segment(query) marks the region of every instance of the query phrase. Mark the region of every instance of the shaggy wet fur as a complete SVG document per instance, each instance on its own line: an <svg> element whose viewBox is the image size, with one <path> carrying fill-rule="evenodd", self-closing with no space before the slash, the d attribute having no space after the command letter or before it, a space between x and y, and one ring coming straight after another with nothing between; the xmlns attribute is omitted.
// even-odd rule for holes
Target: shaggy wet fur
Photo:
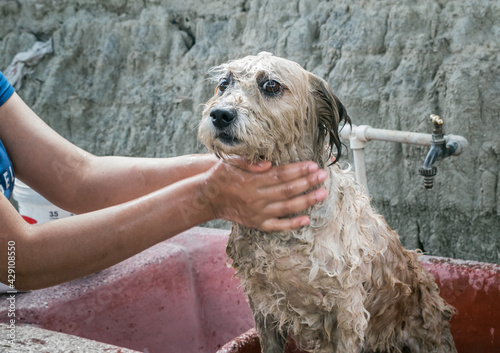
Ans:
<svg viewBox="0 0 500 353"><path fill-rule="evenodd" d="M227 253L247 295L259 334L263 353L282 353L289 334L304 351L319 353L432 353L456 352L449 328L449 321L454 311L439 295L433 276L421 267L417 259L419 253L403 249L398 236L372 208L368 199L350 173L331 163L332 152L336 150L338 159L341 145L338 136L338 128L341 121L350 122L345 110L324 80L306 71L297 64L267 53L262 53L218 66L213 71L219 82L215 95L206 104L199 130L199 139L212 151L223 158L234 153L253 160L270 160L276 165L305 160L313 160L330 173L325 185L329 195L325 201L309 209L310 225L294 231L270 233L234 224L227 246Z"/></svg>

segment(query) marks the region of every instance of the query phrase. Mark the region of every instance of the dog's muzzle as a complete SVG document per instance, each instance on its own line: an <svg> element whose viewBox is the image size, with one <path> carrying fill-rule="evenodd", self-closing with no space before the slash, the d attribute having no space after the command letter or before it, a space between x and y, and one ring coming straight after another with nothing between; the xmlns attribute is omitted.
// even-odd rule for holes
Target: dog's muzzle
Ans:
<svg viewBox="0 0 500 353"><path fill-rule="evenodd" d="M235 109L228 109L214 108L210 113L210 117L212 118L212 122L215 127L219 129L223 129L227 127L233 123L236 118L237 114Z"/></svg>
<svg viewBox="0 0 500 353"><path fill-rule="evenodd" d="M235 122L237 115L236 109L215 108L211 110L210 115L212 123L217 130L216 137L222 142L226 144L233 145L238 143L238 140L231 131L231 125Z"/></svg>

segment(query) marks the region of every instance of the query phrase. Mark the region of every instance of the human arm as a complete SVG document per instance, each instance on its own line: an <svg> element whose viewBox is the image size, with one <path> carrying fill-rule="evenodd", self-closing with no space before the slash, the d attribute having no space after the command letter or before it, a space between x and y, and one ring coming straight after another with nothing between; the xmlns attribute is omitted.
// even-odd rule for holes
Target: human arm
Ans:
<svg viewBox="0 0 500 353"><path fill-rule="evenodd" d="M269 229L293 228L308 223L307 216L279 219L285 212L295 212L324 198L324 191L319 190L300 196L283 208L282 203L287 201L269 202L279 195L289 194L291 189L305 191L322 180L322 173L313 173L304 180L295 176L308 174L313 164L303 163L291 173L270 171L267 177L284 180L283 186L270 185L263 187L258 175L248 182L242 181L250 174L245 171L232 171L234 167L220 161L211 170L183 180L132 201L92 212L37 225L26 224L5 198L0 198L0 224L4 225L0 230L0 249L7 249L8 241L14 241L16 250L16 289L37 289L60 283L96 272L119 262L161 241L203 222L228 215L229 220L241 220L251 226L256 225ZM6 283L7 251L0 251L0 281ZM205 190L206 185L216 185L221 188L212 195ZM240 200L230 195L235 191L242 195ZM244 213L230 214L233 207ZM268 198L253 196L267 193ZM248 187L240 188L242 182ZM294 192L287 197L293 197Z"/></svg>

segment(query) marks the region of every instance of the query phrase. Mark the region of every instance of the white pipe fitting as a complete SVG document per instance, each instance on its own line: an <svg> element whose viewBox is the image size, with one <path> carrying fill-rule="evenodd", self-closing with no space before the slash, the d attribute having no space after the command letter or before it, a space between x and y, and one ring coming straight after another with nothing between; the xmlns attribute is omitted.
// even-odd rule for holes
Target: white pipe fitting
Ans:
<svg viewBox="0 0 500 353"><path fill-rule="evenodd" d="M357 181L364 187L364 191L368 196L368 187L366 173L365 158L364 149L368 141L374 140L427 146L431 145L432 134L417 133L413 132L379 129L372 128L371 126L365 125L358 126L354 125L345 125L340 132L340 136L344 139L349 141L350 147L353 151L355 176ZM445 135L444 137L448 143L457 143L458 147L453 155L459 155L468 144L467 140L464 137L455 135Z"/></svg>
<svg viewBox="0 0 500 353"><path fill-rule="evenodd" d="M428 134L402 131L381 129L377 129L367 125L351 125L353 126L345 125L341 132L341 138L348 139L351 141L356 140L366 143L367 141L374 140L392 142L411 144L426 146L430 146L432 134ZM358 142L354 143L358 145ZM355 148L351 145L353 149Z"/></svg>

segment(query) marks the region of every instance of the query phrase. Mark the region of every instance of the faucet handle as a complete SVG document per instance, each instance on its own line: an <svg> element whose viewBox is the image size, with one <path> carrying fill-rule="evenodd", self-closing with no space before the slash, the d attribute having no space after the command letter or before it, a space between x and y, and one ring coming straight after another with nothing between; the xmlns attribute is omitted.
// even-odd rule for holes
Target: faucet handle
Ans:
<svg viewBox="0 0 500 353"><path fill-rule="evenodd" d="M442 126L444 123L443 119L440 116L435 114L431 114L430 117L430 118L432 122L436 127L438 126Z"/></svg>

